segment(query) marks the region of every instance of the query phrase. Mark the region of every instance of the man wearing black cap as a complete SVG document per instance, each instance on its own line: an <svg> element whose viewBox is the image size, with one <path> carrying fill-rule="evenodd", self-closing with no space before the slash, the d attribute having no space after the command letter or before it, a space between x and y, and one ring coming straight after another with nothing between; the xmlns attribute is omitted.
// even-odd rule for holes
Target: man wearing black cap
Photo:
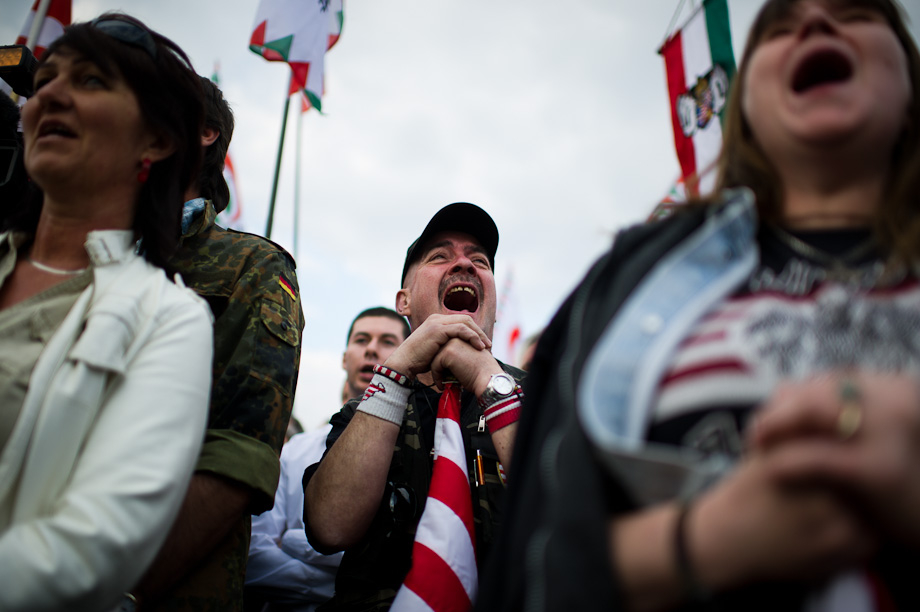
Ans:
<svg viewBox="0 0 920 612"><path fill-rule="evenodd" d="M424 508L431 474L435 421L442 382L450 375L463 386L460 423L463 434L473 498L477 557L480 564L486 557L500 517L505 475L502 466L508 466L522 393L518 384L524 372L497 362L489 352L497 305L493 266L499 235L491 216L474 204L454 203L440 210L408 249L395 310L408 318L413 333L377 368L363 400L349 402L334 418L323 461L305 470L305 526L312 546L325 553L346 550L336 582L336 593L328 609L386 610L409 570L415 530Z"/></svg>

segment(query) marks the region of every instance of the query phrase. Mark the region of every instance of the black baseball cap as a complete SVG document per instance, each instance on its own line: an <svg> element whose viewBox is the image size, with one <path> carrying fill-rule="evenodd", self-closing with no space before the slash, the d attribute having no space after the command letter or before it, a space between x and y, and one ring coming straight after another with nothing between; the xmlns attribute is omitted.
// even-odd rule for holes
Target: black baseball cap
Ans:
<svg viewBox="0 0 920 612"><path fill-rule="evenodd" d="M409 268L422 254L422 249L435 234L446 231L453 231L466 233L473 236L485 250L489 260L490 266L494 269L494 259L499 240L499 235L497 227L488 213L478 206L470 203L462 202L457 202L445 206L434 215L421 234L408 248L401 278L401 286L404 286L406 276Z"/></svg>

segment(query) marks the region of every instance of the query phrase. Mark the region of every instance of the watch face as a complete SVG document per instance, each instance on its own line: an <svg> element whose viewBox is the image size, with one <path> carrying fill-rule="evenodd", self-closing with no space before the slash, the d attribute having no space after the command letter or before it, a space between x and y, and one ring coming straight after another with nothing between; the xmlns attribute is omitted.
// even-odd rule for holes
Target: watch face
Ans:
<svg viewBox="0 0 920 612"><path fill-rule="evenodd" d="M491 380L491 385L497 394L503 396L510 395L514 388L514 381L512 377L506 374L500 374L498 375L494 375Z"/></svg>

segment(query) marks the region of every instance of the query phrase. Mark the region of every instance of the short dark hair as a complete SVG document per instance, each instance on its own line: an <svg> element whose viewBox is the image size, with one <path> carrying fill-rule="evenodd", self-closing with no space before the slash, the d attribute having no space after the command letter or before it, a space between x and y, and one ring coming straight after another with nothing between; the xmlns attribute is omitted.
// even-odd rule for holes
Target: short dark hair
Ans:
<svg viewBox="0 0 920 612"><path fill-rule="evenodd" d="M204 96L205 128L212 129L218 133L217 139L204 150L202 165L197 184L199 193L203 197L211 200L217 212L225 211L230 199L230 191L223 174L227 154L235 125L233 113L216 83L203 76L200 79Z"/></svg>
<svg viewBox="0 0 920 612"><path fill-rule="evenodd" d="M197 175L202 157L201 138L203 122L202 91L198 76L192 69L187 55L174 42L151 30L139 20L122 13L107 12L91 22L76 23L65 28L64 34L48 46L40 61L45 62L56 53L74 52L96 65L101 71L121 77L134 94L147 127L174 147L174 153L152 165L149 175L139 194L136 206L133 229L142 239L138 250L150 263L164 268L179 242L181 213L184 202L184 193ZM118 37L103 22L120 21L148 33L152 44L129 42Z"/></svg>
<svg viewBox="0 0 920 612"><path fill-rule="evenodd" d="M388 317L401 323L403 331L403 341L410 335L410 327L406 319L390 308L380 306L366 309L360 312L353 320L350 325L346 339L346 347L350 339L355 323L362 318L373 317Z"/></svg>

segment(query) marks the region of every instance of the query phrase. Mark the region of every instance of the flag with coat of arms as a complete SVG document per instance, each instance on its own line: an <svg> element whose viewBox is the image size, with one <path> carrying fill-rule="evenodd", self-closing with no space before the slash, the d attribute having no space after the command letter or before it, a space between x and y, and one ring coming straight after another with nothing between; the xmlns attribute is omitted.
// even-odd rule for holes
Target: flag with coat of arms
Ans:
<svg viewBox="0 0 920 612"><path fill-rule="evenodd" d="M324 58L325 52L332 48L340 37L343 23L343 0L260 0L249 45L252 51L261 55L269 61L283 61L288 63L292 71L290 94L301 91L310 105L321 111L321 99L323 92Z"/></svg>
<svg viewBox="0 0 920 612"><path fill-rule="evenodd" d="M681 169L681 181L688 196L703 195L710 192L714 186L716 175L715 168L721 148L722 136L722 124L730 86L736 70L732 45L727 0L703 0L702 4L696 8L684 26L669 36L659 51L665 61L675 146Z"/></svg>

